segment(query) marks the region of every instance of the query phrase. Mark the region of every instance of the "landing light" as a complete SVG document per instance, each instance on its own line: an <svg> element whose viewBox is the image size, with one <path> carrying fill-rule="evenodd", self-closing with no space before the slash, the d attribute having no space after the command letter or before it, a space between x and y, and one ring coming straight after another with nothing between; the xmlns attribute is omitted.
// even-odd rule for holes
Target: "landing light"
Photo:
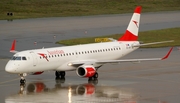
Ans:
<svg viewBox="0 0 180 103"><path fill-rule="evenodd" d="M68 66L72 66L72 63L68 63Z"/></svg>

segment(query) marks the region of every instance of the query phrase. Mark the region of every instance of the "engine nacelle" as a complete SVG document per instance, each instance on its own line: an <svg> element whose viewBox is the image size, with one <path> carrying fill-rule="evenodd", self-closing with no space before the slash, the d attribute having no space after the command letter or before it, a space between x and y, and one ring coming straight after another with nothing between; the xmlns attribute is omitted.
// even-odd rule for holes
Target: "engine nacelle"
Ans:
<svg viewBox="0 0 180 103"><path fill-rule="evenodd" d="M43 73L45 71L42 71L38 72L32 72L31 75L39 75Z"/></svg>
<svg viewBox="0 0 180 103"><path fill-rule="evenodd" d="M90 77L94 76L94 75L96 72L96 70L93 66L89 65L81 65L83 66L79 66L76 70L77 75L81 77Z"/></svg>

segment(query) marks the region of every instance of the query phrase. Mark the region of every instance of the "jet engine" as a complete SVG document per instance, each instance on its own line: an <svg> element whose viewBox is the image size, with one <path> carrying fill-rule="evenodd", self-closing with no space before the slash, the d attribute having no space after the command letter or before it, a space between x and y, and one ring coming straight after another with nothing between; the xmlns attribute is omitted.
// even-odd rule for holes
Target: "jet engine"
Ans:
<svg viewBox="0 0 180 103"><path fill-rule="evenodd" d="M93 66L89 65L81 65L83 66L79 66L76 70L77 75L81 77L90 77L94 76L94 75L96 72L96 70Z"/></svg>
<svg viewBox="0 0 180 103"><path fill-rule="evenodd" d="M38 72L32 72L31 75L39 75L43 73L45 71L42 71Z"/></svg>

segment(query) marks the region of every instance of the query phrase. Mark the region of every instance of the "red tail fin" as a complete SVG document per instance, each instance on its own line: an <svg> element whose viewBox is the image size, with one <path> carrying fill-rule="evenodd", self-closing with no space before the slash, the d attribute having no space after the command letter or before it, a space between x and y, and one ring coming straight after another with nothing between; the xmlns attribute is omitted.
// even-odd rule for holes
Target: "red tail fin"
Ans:
<svg viewBox="0 0 180 103"><path fill-rule="evenodd" d="M137 41L138 37L139 26L140 20L141 6L137 6L134 11L134 13L130 21L126 31L122 37L118 39L120 40L117 41Z"/></svg>
<svg viewBox="0 0 180 103"><path fill-rule="evenodd" d="M15 53L19 52L15 50L16 42L16 40L14 40L11 47L10 52Z"/></svg>
<svg viewBox="0 0 180 103"><path fill-rule="evenodd" d="M15 50L16 40L14 40L11 47L10 52L14 52Z"/></svg>

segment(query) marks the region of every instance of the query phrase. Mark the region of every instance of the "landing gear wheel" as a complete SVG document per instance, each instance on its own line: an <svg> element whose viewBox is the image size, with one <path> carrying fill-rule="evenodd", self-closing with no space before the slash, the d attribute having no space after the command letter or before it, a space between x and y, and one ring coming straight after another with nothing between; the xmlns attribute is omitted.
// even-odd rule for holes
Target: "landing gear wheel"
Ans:
<svg viewBox="0 0 180 103"><path fill-rule="evenodd" d="M98 77L98 73L97 72L93 75L95 76L89 77L88 81L96 80Z"/></svg>
<svg viewBox="0 0 180 103"><path fill-rule="evenodd" d="M61 71L60 74L61 78L65 78L65 73L66 75L65 71Z"/></svg>
<svg viewBox="0 0 180 103"><path fill-rule="evenodd" d="M20 81L20 85L21 83L22 85L26 83L26 80L25 79L21 79Z"/></svg>
<svg viewBox="0 0 180 103"><path fill-rule="evenodd" d="M65 77L65 73L66 75L65 71L56 71L55 74L56 77L61 77L61 78Z"/></svg>
<svg viewBox="0 0 180 103"><path fill-rule="evenodd" d="M56 71L55 74L56 77L60 77L60 72Z"/></svg>
<svg viewBox="0 0 180 103"><path fill-rule="evenodd" d="M27 77L27 73L23 73L18 75L21 77L20 81L20 85L25 85L26 82L25 77L26 75Z"/></svg>
<svg viewBox="0 0 180 103"><path fill-rule="evenodd" d="M93 75L95 76L89 77L88 82L89 83L95 84L95 86L98 82L98 73L97 72Z"/></svg>
<svg viewBox="0 0 180 103"><path fill-rule="evenodd" d="M99 78L98 77L98 73L96 72L93 77L95 79Z"/></svg>

